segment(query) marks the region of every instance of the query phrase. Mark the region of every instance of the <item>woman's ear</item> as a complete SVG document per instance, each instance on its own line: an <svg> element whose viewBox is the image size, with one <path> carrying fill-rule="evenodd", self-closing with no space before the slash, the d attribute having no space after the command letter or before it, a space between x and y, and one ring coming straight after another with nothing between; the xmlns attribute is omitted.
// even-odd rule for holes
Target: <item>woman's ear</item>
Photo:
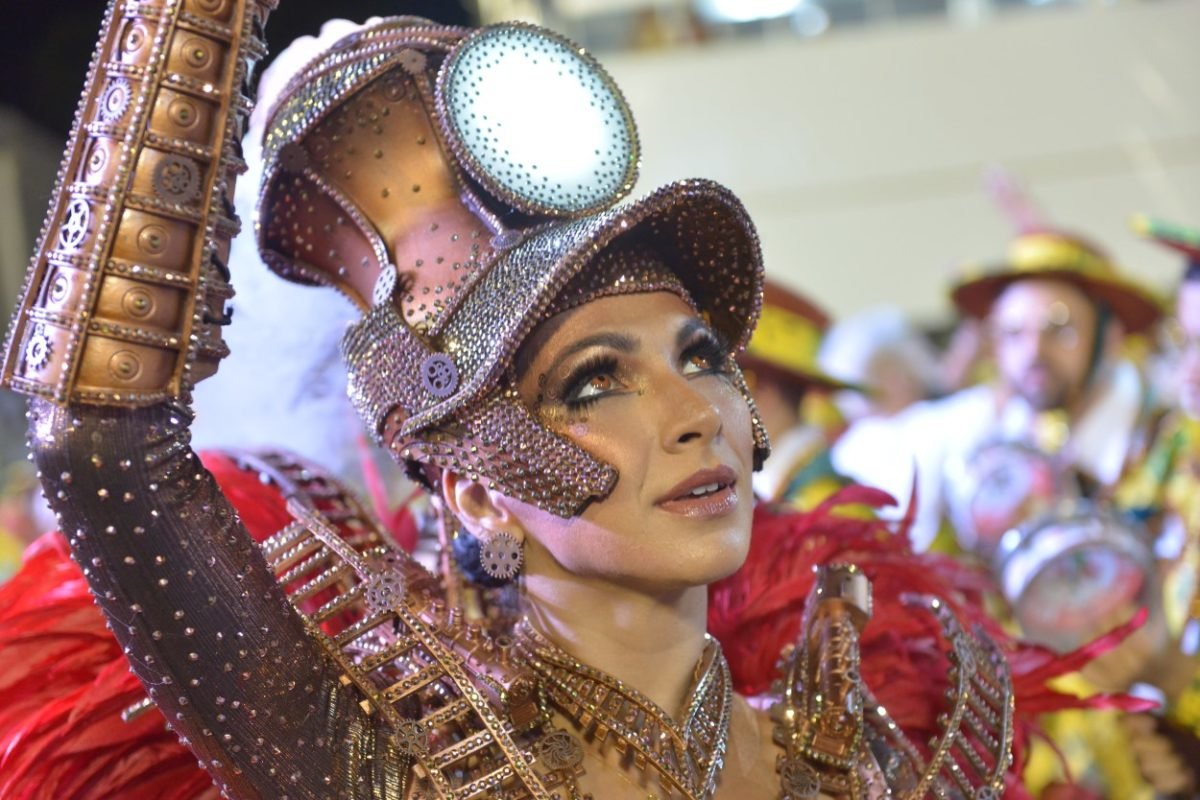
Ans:
<svg viewBox="0 0 1200 800"><path fill-rule="evenodd" d="M488 541L497 534L505 533L521 543L525 541L526 531L520 521L499 500L500 494L478 482L448 471L443 474L441 482L441 493L447 508L466 528L473 535L482 541Z"/></svg>

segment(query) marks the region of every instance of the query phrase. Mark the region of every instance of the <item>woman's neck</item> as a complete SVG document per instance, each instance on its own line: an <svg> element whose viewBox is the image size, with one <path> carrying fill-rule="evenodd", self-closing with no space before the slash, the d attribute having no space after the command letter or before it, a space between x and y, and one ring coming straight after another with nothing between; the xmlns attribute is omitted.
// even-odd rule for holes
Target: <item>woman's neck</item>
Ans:
<svg viewBox="0 0 1200 800"><path fill-rule="evenodd" d="M657 594L619 586L611 582L551 572L526 576L526 613L535 629L576 659L619 680L642 693L675 719L681 712L694 679L694 670L703 653L706 642L707 587L701 586Z"/></svg>

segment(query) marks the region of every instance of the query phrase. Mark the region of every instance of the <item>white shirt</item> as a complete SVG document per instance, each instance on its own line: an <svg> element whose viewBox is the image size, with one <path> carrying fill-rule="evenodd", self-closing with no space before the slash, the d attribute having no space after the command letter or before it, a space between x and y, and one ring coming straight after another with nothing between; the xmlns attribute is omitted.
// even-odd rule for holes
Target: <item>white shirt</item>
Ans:
<svg viewBox="0 0 1200 800"><path fill-rule="evenodd" d="M862 484L879 487L894 495L899 503L898 517L906 512L916 477L917 506L911 533L914 549L925 550L932 543L946 510L948 471L968 461L981 445L999 438L1019 439L1029 430L1035 412L1023 399L1015 398L1000 407L993 386L976 386L938 400L921 402L890 418L867 418L853 425L834 446L832 456L835 469ZM1095 398L1085 413L1072 426L1069 450L1073 463L1107 486L1121 478L1142 415L1145 390L1135 365L1118 361L1097 384Z"/></svg>

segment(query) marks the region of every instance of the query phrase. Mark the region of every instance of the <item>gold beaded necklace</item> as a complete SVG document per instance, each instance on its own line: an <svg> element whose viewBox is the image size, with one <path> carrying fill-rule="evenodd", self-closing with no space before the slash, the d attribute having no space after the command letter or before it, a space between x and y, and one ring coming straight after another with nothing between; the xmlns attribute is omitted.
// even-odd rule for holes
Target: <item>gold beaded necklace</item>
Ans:
<svg viewBox="0 0 1200 800"><path fill-rule="evenodd" d="M690 800L708 800L715 792L727 747L733 696L731 675L719 644L710 636L697 668L681 725L651 700L625 683L578 661L534 630L526 618L519 624L517 642L526 663L539 677L542 689L553 705L599 743L611 739L618 751L642 770L653 770L663 787Z"/></svg>

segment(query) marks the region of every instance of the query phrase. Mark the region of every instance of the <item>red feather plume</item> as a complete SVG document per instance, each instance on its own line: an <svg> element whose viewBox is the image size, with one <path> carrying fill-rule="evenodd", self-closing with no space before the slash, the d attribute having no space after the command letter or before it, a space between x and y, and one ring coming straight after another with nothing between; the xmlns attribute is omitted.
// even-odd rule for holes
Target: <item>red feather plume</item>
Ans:
<svg viewBox="0 0 1200 800"><path fill-rule="evenodd" d="M1060 693L1047 686L1048 680L1073 671L1118 643L1141 623L1138 619L1074 653L1063 655L1011 638L984 610L982 599L991 582L985 574L945 555L912 552L905 522L897 528L877 520L834 514L835 507L851 504L876 508L895 504L883 491L850 485L810 512L762 506L756 509L748 561L736 574L710 587L709 630L722 644L738 691L748 695L764 694L776 677L779 653L799 637L804 603L813 584L815 564L854 563L872 580L873 614L861 636L861 675L874 694L914 742L925 743L938 733L936 717L946 709L948 661L940 627L930 614L916 613L900 601L904 594L935 594L947 602L967 629L979 625L1000 646L1012 670L1018 732L1015 764L1010 772L1009 797L1027 796L1019 781L1025 744L1038 714L1067 708L1116 707L1141 711L1147 704L1134 698L1105 696L1085 699Z"/></svg>

